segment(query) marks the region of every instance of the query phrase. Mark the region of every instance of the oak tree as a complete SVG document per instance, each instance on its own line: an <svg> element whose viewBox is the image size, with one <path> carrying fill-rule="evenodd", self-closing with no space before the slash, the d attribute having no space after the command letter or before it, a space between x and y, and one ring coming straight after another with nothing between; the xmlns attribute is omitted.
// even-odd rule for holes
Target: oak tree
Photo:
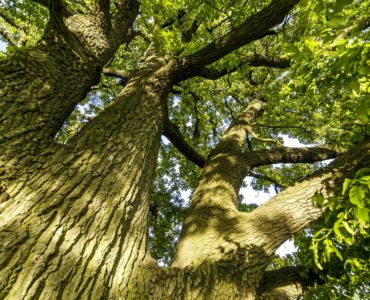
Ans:
<svg viewBox="0 0 370 300"><path fill-rule="evenodd" d="M55 0L7 1L0 4L0 37L8 45L0 61L0 299L293 299L304 294L308 297L330 297L339 293L343 295L366 294L369 266L370 181L369 104L369 1L327 0L217 1L118 0L72 1ZM240 193L246 177L254 178L251 184L258 191L274 186L276 195L261 206L245 204ZM274 255L281 244L294 237L299 251L284 260ZM298 139L306 147L286 147L283 141L288 137ZM191 191L190 203L184 203L184 191ZM329 163L319 163L328 159L335 159Z"/></svg>

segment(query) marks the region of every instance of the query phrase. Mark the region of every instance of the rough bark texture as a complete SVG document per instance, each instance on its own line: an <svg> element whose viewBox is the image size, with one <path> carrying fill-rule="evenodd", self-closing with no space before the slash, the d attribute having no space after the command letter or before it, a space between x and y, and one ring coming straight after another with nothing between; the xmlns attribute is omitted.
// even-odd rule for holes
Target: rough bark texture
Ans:
<svg viewBox="0 0 370 300"><path fill-rule="evenodd" d="M121 43L127 40L127 35L138 12L138 2L128 0L125 7L125 11L119 34L109 29L106 24L100 22L100 14L86 15L74 14L65 19L65 23L57 23L50 8L51 19L41 40L33 48L18 49L6 59L0 62L0 143L3 145L0 150L0 165L2 173L0 179L7 180L22 173L28 173L27 168L37 161L29 158L38 156L45 144L50 142L56 133L61 127L78 102L86 96L92 85L98 83L101 70L106 63L113 55Z"/></svg>
<svg viewBox="0 0 370 300"><path fill-rule="evenodd" d="M66 145L49 156L41 169L34 167L28 177L16 180L7 186L6 192L10 197L0 205L0 241L1 246L0 257L1 278L0 283L0 299L29 299L33 298L70 299L84 298L101 299L136 298L128 294L136 291L127 287L135 276L135 267L146 258L146 231L149 189L153 178L163 120L163 97L166 97L168 82L161 72L155 73L161 62L150 56L141 70L130 81L124 90L106 110L95 119Z"/></svg>

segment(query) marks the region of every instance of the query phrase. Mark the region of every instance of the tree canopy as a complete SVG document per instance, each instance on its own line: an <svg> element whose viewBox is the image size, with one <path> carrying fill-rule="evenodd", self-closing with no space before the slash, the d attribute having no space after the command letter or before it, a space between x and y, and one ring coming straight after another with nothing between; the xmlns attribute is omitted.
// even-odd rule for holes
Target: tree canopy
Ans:
<svg viewBox="0 0 370 300"><path fill-rule="evenodd" d="M279 151L287 137L296 139L307 147L318 146L342 153L369 138L370 98L370 17L370 0L315 0L290 1L292 9L276 24L257 23L270 6L275 6L279 15L279 1L185 0L141 0L138 14L127 38L103 68L101 79L75 108L54 138L59 144L65 144L88 123L109 105L152 52L158 53L164 60L182 59L185 66L190 60L196 68L190 71L185 69L181 79L173 87L168 98L168 108L150 201L149 245L152 255L164 265L171 265L188 203L188 197L196 188L204 163L229 126L234 123L254 97L263 101L263 110L250 125L243 151L261 150L266 149ZM327 200L320 195L312 197L317 206L327 210L324 215L304 230L292 236L298 251L283 258L276 256L268 267L272 270L299 265L304 278L316 278L305 295L308 299L346 299L355 295L363 299L370 293L370 168L361 168L353 178L346 179L336 195ZM0 5L0 38L7 46L0 58L4 58L38 43L50 19L68 16L72 11L81 14L93 14L97 7L103 7L104 13L113 15L122 1L89 1L1 0ZM257 191L268 191L272 186L277 194L321 169L326 164L321 162L291 164L286 163L257 166L246 175L253 179L249 184ZM258 207L240 194L239 209L248 212ZM256 29L248 36L249 27Z"/></svg>

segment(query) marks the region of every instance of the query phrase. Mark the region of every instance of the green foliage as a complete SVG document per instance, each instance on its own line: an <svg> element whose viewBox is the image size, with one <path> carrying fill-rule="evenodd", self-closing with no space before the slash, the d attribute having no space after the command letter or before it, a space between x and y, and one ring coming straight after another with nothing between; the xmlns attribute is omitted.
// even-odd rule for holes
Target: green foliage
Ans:
<svg viewBox="0 0 370 300"><path fill-rule="evenodd" d="M149 237L151 238L149 247L153 256L165 265L169 265L172 261L175 249L175 245L181 229L181 224L184 214L185 209L184 204L184 200L180 192L181 182L171 181L169 177L163 174L161 167L156 170L162 176L157 178L153 190L150 207L149 222L150 222Z"/></svg>
<svg viewBox="0 0 370 300"><path fill-rule="evenodd" d="M17 1L9 0L2 0L0 3L0 12L7 16L8 21L1 17L0 18L0 28L14 36L17 39L21 39L23 34L26 42L24 46L34 45L40 38L45 27L48 15L47 10L43 7L30 0L21 0ZM15 47L9 44L7 51L14 51ZM0 41L7 42L1 34L0 36Z"/></svg>
<svg viewBox="0 0 370 300"><path fill-rule="evenodd" d="M363 168L357 172L353 179L345 179L343 186L343 196L331 198L329 202L325 204L327 211L323 218L322 218L303 233L297 234L296 241L300 249L297 255L298 261L302 264L310 267L314 267L326 283L317 291L308 295L306 299L320 299L326 295L331 299L346 298L356 294L364 296L369 288L370 271L370 221L369 217L370 207L370 168ZM309 244L310 251L306 251Z"/></svg>

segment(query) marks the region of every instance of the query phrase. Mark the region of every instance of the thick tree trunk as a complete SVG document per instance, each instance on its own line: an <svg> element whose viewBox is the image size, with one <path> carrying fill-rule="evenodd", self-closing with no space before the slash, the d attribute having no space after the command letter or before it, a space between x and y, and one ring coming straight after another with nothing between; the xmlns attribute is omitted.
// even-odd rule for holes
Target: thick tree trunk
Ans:
<svg viewBox="0 0 370 300"><path fill-rule="evenodd" d="M27 177L16 178L5 186L6 199L0 205L0 277L0 299L7 299L88 299L120 299L135 298L135 289L128 289L131 281L136 282L135 269L146 259L148 197L156 162L164 115L163 100L167 94L169 81L163 80L162 72L155 72L162 63L154 57L149 57L145 65L130 81L122 92L109 107L86 127L65 146L55 147L42 166L36 165L29 168L30 172Z"/></svg>

